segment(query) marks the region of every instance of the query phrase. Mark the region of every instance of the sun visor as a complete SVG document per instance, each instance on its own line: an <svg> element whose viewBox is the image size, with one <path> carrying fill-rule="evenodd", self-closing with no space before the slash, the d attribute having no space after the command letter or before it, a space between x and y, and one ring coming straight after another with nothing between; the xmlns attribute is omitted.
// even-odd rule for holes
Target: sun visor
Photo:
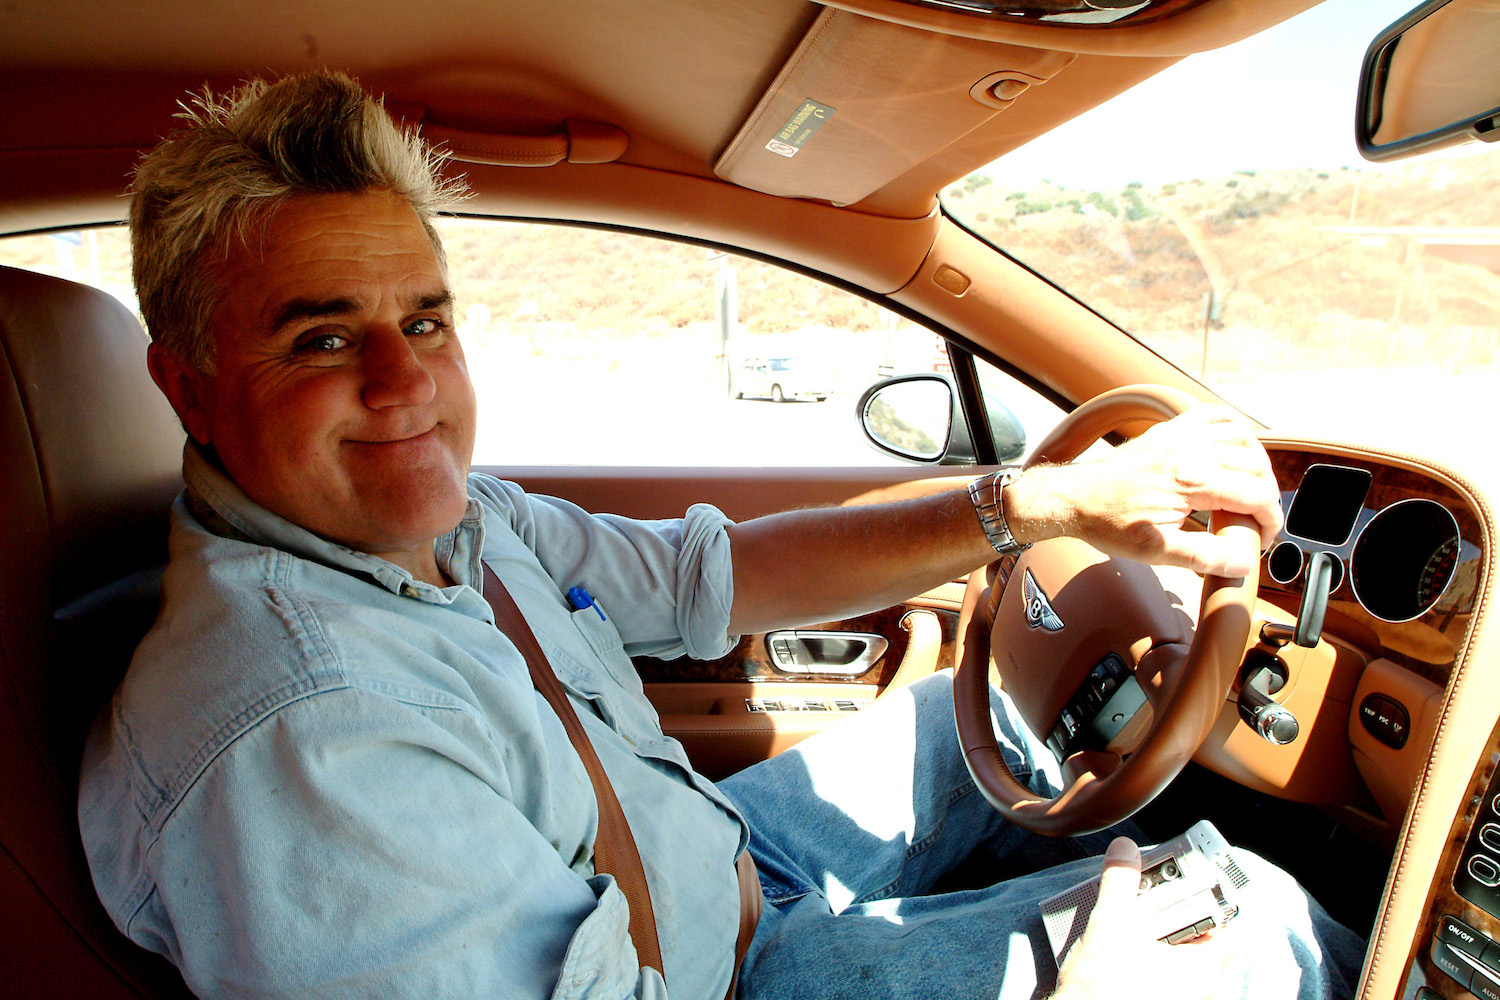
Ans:
<svg viewBox="0 0 1500 1000"><path fill-rule="evenodd" d="M857 202L1001 112L1032 86L1044 83L1071 62L1075 55L940 34L829 8L818 17L791 58L715 166L717 176L746 188L782 196L821 199L841 205Z"/></svg>

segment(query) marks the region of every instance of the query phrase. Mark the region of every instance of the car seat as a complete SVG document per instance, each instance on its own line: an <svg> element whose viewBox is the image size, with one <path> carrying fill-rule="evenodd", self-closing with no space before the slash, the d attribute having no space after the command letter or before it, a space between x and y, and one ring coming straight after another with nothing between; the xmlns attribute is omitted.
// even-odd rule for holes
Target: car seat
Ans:
<svg viewBox="0 0 1500 1000"><path fill-rule="evenodd" d="M122 676L133 648L154 617L170 501L180 489L182 430L145 369L146 334L125 306L100 290L12 268L0 268L0 491L4 520L0 533L0 983L17 997L185 997L190 995L169 963L133 945L114 928L95 895L78 836L76 814L77 771L82 741L92 718Z"/></svg>

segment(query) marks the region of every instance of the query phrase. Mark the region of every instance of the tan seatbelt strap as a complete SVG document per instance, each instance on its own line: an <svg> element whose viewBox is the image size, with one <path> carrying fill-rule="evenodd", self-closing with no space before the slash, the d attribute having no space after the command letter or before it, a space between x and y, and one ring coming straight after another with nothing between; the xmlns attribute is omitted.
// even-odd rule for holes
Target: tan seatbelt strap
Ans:
<svg viewBox="0 0 1500 1000"><path fill-rule="evenodd" d="M738 856L736 866L741 906L740 921L735 950L735 970L732 975L726 1000L734 1000L740 967L753 939L763 909L764 897L756 867L748 849Z"/></svg>
<svg viewBox="0 0 1500 1000"><path fill-rule="evenodd" d="M629 905L629 932L642 967L650 967L664 974L655 918L643 866L623 811L604 770L571 703L528 624L506 588L489 566L484 564L484 596L491 606L497 627L517 646L526 660L533 683L555 712L583 763L594 790L599 820L595 843L595 871L613 874Z"/></svg>

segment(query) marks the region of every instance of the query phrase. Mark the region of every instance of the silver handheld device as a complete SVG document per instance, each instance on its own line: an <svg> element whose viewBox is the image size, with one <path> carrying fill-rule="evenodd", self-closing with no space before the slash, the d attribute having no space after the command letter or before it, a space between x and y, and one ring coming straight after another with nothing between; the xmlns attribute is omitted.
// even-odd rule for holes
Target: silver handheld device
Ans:
<svg viewBox="0 0 1500 1000"><path fill-rule="evenodd" d="M1229 854L1229 846L1212 824L1202 819L1179 837L1143 851L1140 894L1147 899L1139 918L1145 921L1152 936L1175 945L1224 925L1239 912L1238 894L1250 881ZM1055 957L1060 959L1083 933L1097 898L1100 880L1097 875L1041 902L1042 919Z"/></svg>

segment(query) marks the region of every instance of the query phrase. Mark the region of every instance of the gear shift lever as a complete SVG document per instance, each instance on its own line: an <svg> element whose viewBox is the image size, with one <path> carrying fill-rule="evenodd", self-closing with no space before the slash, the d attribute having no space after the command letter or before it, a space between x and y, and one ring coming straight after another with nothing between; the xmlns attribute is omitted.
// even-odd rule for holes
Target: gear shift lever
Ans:
<svg viewBox="0 0 1500 1000"><path fill-rule="evenodd" d="M1300 732L1300 725L1291 711L1269 696L1285 684L1285 668L1275 656L1259 651L1248 656L1238 699L1238 707L1241 718L1261 737L1276 745L1284 745L1293 742Z"/></svg>

